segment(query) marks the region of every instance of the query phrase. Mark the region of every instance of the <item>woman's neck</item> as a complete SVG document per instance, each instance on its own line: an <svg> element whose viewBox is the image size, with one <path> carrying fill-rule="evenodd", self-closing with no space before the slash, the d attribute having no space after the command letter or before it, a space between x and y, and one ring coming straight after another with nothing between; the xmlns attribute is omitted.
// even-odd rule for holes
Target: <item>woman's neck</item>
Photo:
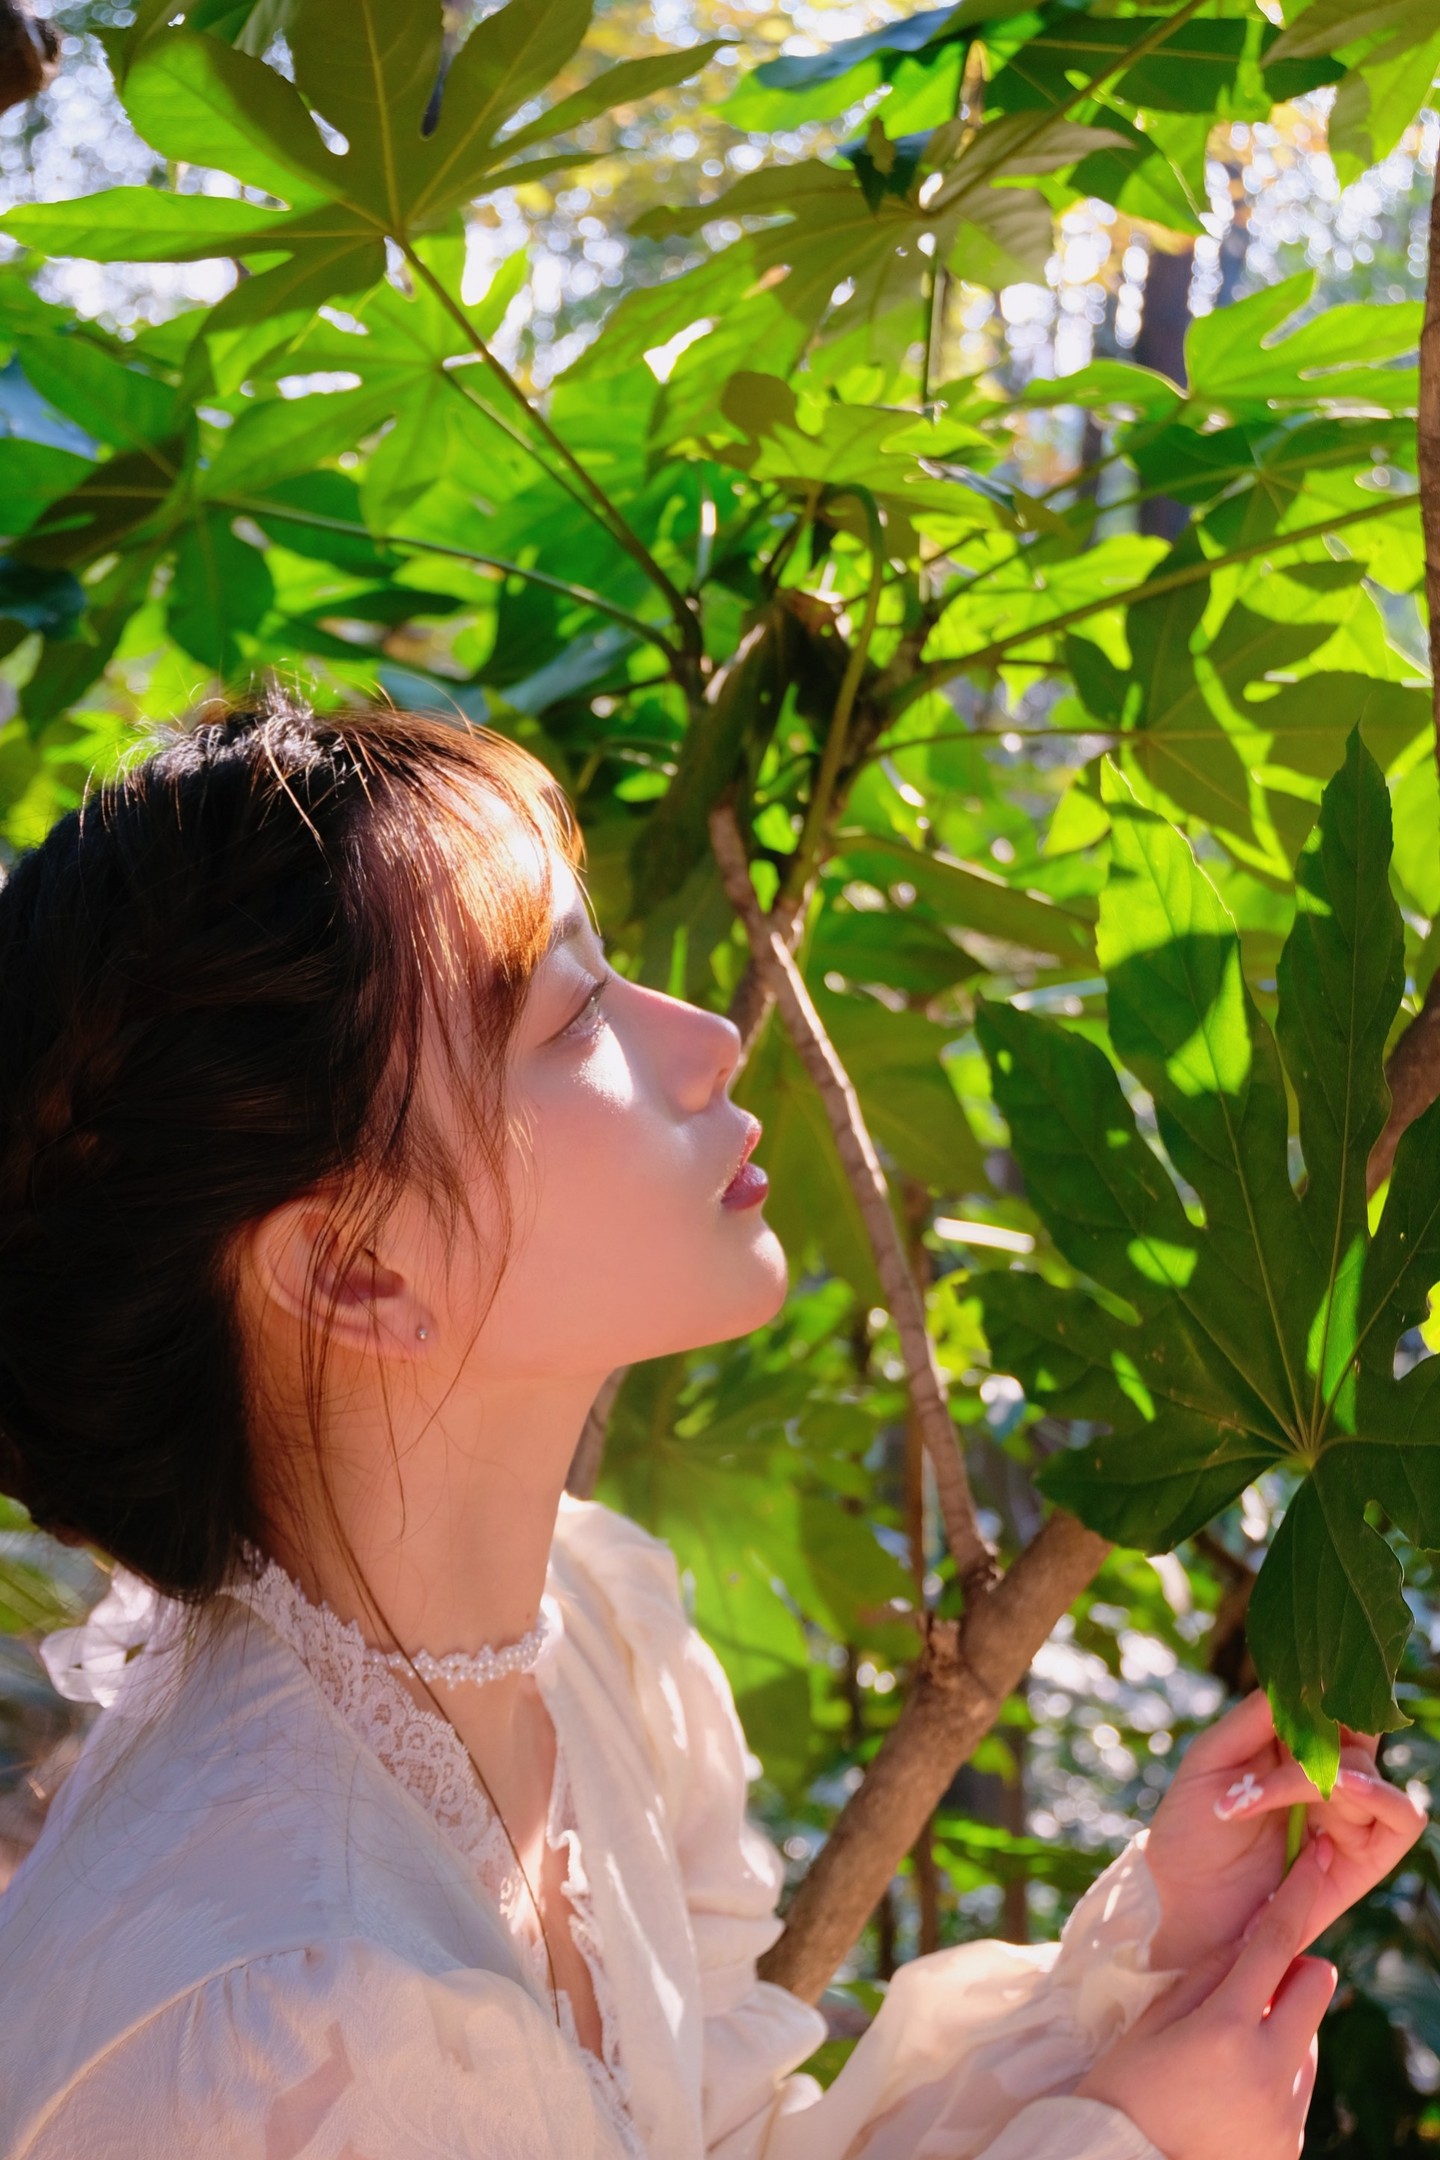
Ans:
<svg viewBox="0 0 1440 2160"><path fill-rule="evenodd" d="M515 1642L536 1624L565 1478L599 1380L566 1376L555 1381L494 1386L458 1383L436 1404L396 1399L386 1405L351 1387L333 1409L327 1456L329 1506L308 1435L301 1431L286 1450L293 1474L280 1485L263 1543L309 1597L355 1623L376 1647L444 1654ZM484 1689L498 1714L514 1691L509 1680Z"/></svg>

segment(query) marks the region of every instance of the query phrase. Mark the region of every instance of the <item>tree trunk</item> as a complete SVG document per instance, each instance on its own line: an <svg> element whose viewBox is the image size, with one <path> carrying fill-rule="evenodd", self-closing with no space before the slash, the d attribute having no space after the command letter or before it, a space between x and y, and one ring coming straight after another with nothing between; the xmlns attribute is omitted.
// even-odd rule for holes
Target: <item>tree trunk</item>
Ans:
<svg viewBox="0 0 1440 2160"><path fill-rule="evenodd" d="M1186 386L1185 340L1191 318L1190 295L1194 264L1193 242L1173 253L1152 249L1149 257L1140 327L1131 356L1135 363L1162 373L1181 386ZM1160 496L1140 504L1139 525L1142 535L1175 541L1189 520L1189 509L1171 498Z"/></svg>

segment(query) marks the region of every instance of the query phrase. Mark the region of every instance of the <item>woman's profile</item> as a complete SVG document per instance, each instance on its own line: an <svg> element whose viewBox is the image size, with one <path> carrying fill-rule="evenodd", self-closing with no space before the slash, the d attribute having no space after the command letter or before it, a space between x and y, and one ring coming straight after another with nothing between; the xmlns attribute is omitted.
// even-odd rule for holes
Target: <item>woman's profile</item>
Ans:
<svg viewBox="0 0 1440 2160"><path fill-rule="evenodd" d="M688 1620L667 1546L564 1484L591 1402L616 1366L741 1336L774 1318L788 1290L784 1253L765 1219L758 1123L730 1099L739 1041L731 1022L608 969L582 884L583 844L571 808L542 764L498 733L380 709L318 715L277 693L173 727L18 860L0 893L0 1483L45 1527L113 1558L112 1589L87 1624L49 1639L45 1661L64 1691L103 1706L39 1840L0 1903L0 2154L7 2160L1010 2160L1294 2160L1335 1970L1306 1948L1415 1842L1424 1817L1376 1772L1374 1742L1349 1733L1335 1794L1321 1802L1252 1695L1194 1742L1155 1818L1080 1901L1058 1945L971 1944L914 1959L829 2088L798 2069L826 2034L820 2013L755 1973L778 1932L779 1854L746 1813L746 1744L720 1664ZM1310 1801L1307 1841L1286 1872L1286 1813Z"/></svg>

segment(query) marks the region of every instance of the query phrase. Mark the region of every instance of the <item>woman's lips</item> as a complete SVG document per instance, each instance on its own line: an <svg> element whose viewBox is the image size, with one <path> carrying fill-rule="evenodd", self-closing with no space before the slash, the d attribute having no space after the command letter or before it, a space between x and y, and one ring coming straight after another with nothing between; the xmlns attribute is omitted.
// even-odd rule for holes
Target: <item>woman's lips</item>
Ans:
<svg viewBox="0 0 1440 2160"><path fill-rule="evenodd" d="M762 1127L759 1120L752 1115L739 1166L721 1196L721 1203L728 1208L746 1208L759 1204L768 1192L768 1178L763 1169L751 1162L750 1158L762 1135Z"/></svg>
<svg viewBox="0 0 1440 2160"><path fill-rule="evenodd" d="M767 1196L769 1183L766 1172L757 1164L747 1161L736 1174L721 1196L721 1204L729 1209L742 1209L757 1205Z"/></svg>

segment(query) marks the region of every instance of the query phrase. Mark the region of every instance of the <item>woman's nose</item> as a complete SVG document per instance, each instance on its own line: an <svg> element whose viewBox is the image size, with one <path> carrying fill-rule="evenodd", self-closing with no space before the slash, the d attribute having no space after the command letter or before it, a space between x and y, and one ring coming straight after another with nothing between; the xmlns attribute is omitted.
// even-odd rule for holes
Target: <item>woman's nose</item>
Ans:
<svg viewBox="0 0 1440 2160"><path fill-rule="evenodd" d="M694 1014L699 1034L695 1056L697 1067L697 1107L700 1111L717 1095L724 1095L741 1057L741 1030L722 1013L708 1013L701 1004L691 1004L689 1011Z"/></svg>
<svg viewBox="0 0 1440 2160"><path fill-rule="evenodd" d="M726 1016L678 999L667 999L676 1033L673 1051L677 1090L686 1109L700 1110L726 1089L739 1064L743 1046L739 1028Z"/></svg>

